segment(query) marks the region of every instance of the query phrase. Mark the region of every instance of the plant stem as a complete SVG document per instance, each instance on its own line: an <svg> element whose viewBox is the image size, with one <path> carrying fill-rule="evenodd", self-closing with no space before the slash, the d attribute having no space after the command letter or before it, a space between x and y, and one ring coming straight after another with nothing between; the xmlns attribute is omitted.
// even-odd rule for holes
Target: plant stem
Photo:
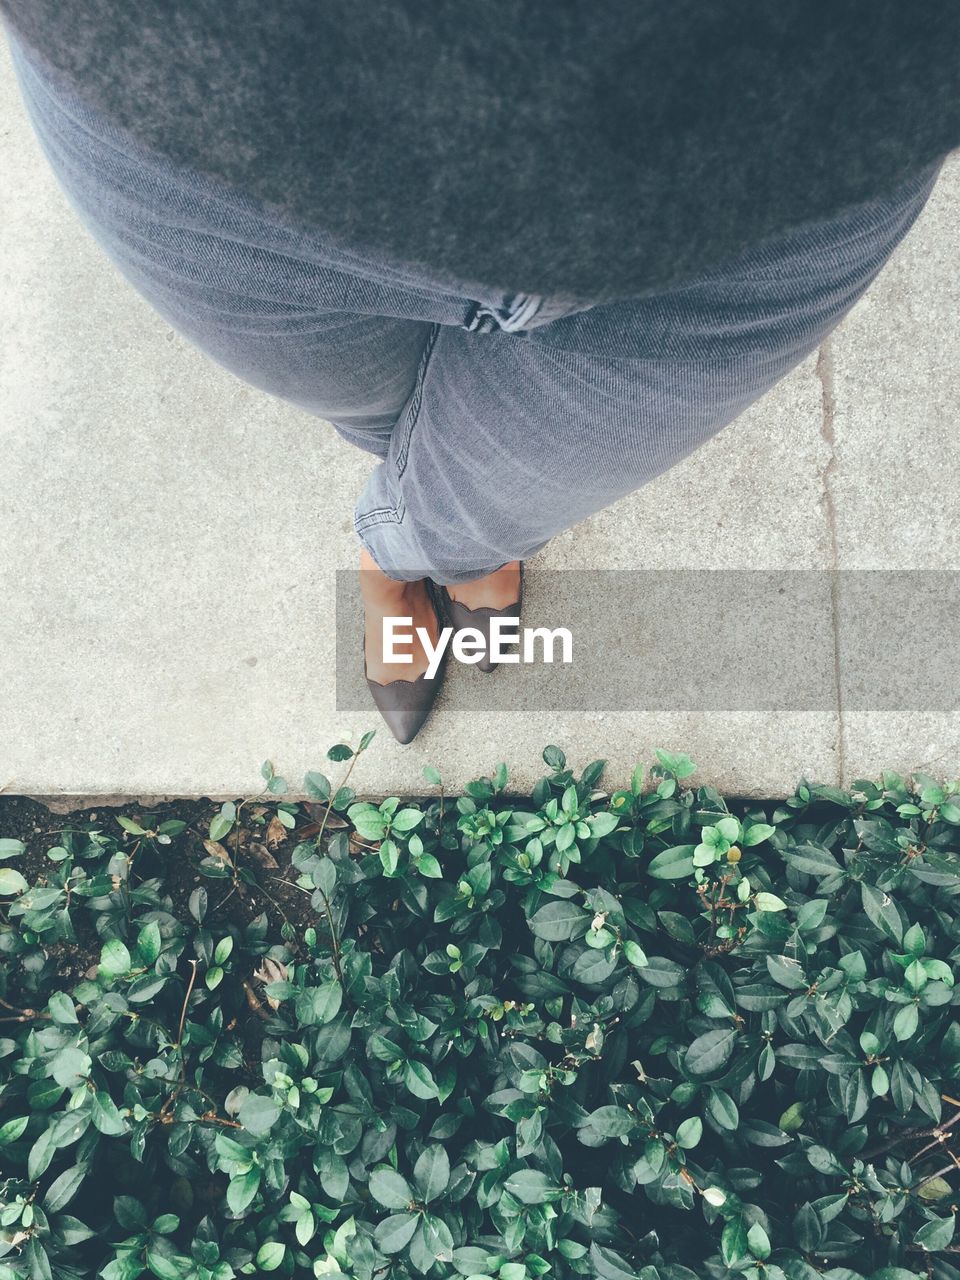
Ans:
<svg viewBox="0 0 960 1280"><path fill-rule="evenodd" d="M181 1070L183 1073L184 1067L182 1045L189 998L192 993L196 978L198 961L194 960L190 960L192 969L183 1003L179 1025L178 1038L178 1046L181 1051Z"/></svg>

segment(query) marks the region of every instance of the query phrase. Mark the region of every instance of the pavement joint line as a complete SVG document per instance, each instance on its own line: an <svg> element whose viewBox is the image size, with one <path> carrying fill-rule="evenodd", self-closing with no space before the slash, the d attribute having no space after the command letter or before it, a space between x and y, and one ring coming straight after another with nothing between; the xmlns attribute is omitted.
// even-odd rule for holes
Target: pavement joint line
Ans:
<svg viewBox="0 0 960 1280"><path fill-rule="evenodd" d="M835 502L831 479L837 464L836 447L836 404L833 355L830 339L826 338L818 350L815 369L821 392L821 436L828 450L828 458L819 475L823 491L821 502L826 517L830 546L831 609L837 725L836 750L837 786L843 787L846 773L845 754L845 729L841 677L838 596L838 581L839 559Z"/></svg>

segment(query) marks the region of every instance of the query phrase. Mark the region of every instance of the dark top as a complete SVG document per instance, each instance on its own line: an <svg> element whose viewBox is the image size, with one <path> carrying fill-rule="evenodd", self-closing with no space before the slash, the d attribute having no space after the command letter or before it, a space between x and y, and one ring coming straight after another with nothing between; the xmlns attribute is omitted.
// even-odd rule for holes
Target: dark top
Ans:
<svg viewBox="0 0 960 1280"><path fill-rule="evenodd" d="M492 287L602 302L652 291L722 265L759 240L887 190L960 144L960 2L947 0L0 0L5 17L74 89L151 147L235 185L286 221L319 228L342 244Z"/></svg>

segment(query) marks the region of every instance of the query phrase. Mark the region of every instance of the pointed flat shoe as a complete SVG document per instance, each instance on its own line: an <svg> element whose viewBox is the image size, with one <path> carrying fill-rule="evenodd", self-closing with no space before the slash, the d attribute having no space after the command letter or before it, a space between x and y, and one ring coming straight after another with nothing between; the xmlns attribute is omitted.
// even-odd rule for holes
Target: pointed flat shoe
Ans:
<svg viewBox="0 0 960 1280"><path fill-rule="evenodd" d="M498 667L499 663L491 661L489 655L491 640L491 621L495 618L519 617L522 604L524 572L524 562L520 562L520 595L515 603L505 608L497 609L486 607L470 609L463 604L453 599L445 586L441 587L444 607L449 619L449 623L458 631L464 628L473 628L480 632L483 637L485 645L485 652L476 665L483 672L490 673Z"/></svg>
<svg viewBox="0 0 960 1280"><path fill-rule="evenodd" d="M446 651L444 651L438 671L432 679L428 679L425 673L412 680L399 679L382 684L370 679L367 673L364 630L362 646L364 676L378 711L397 741L404 745L411 742L427 720L442 684L446 666ZM443 613L432 584L428 580L427 587L441 630L443 625Z"/></svg>

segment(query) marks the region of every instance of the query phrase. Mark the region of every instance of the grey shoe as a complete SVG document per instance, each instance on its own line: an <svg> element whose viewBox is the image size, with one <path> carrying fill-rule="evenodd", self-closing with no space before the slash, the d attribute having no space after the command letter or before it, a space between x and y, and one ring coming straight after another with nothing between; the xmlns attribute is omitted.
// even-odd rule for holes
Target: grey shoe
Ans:
<svg viewBox="0 0 960 1280"><path fill-rule="evenodd" d="M457 630L469 627L479 631L484 639L486 651L477 664L479 670L488 673L494 671L499 664L490 660L489 656L490 640L490 624L492 619L497 618L519 617L522 604L524 572L524 562L520 561L520 594L518 600L512 605L502 609L483 607L476 609L469 609L463 604L452 599L446 587L441 587L444 607L449 617L450 624Z"/></svg>
<svg viewBox="0 0 960 1280"><path fill-rule="evenodd" d="M376 707L396 739L403 745L411 742L427 719L441 687L446 667L446 650L443 655L438 671L431 680L424 673L413 680L398 679L383 685L367 677L364 631L362 646L364 676ZM444 624L442 607L433 584L427 580L427 589L441 629Z"/></svg>

